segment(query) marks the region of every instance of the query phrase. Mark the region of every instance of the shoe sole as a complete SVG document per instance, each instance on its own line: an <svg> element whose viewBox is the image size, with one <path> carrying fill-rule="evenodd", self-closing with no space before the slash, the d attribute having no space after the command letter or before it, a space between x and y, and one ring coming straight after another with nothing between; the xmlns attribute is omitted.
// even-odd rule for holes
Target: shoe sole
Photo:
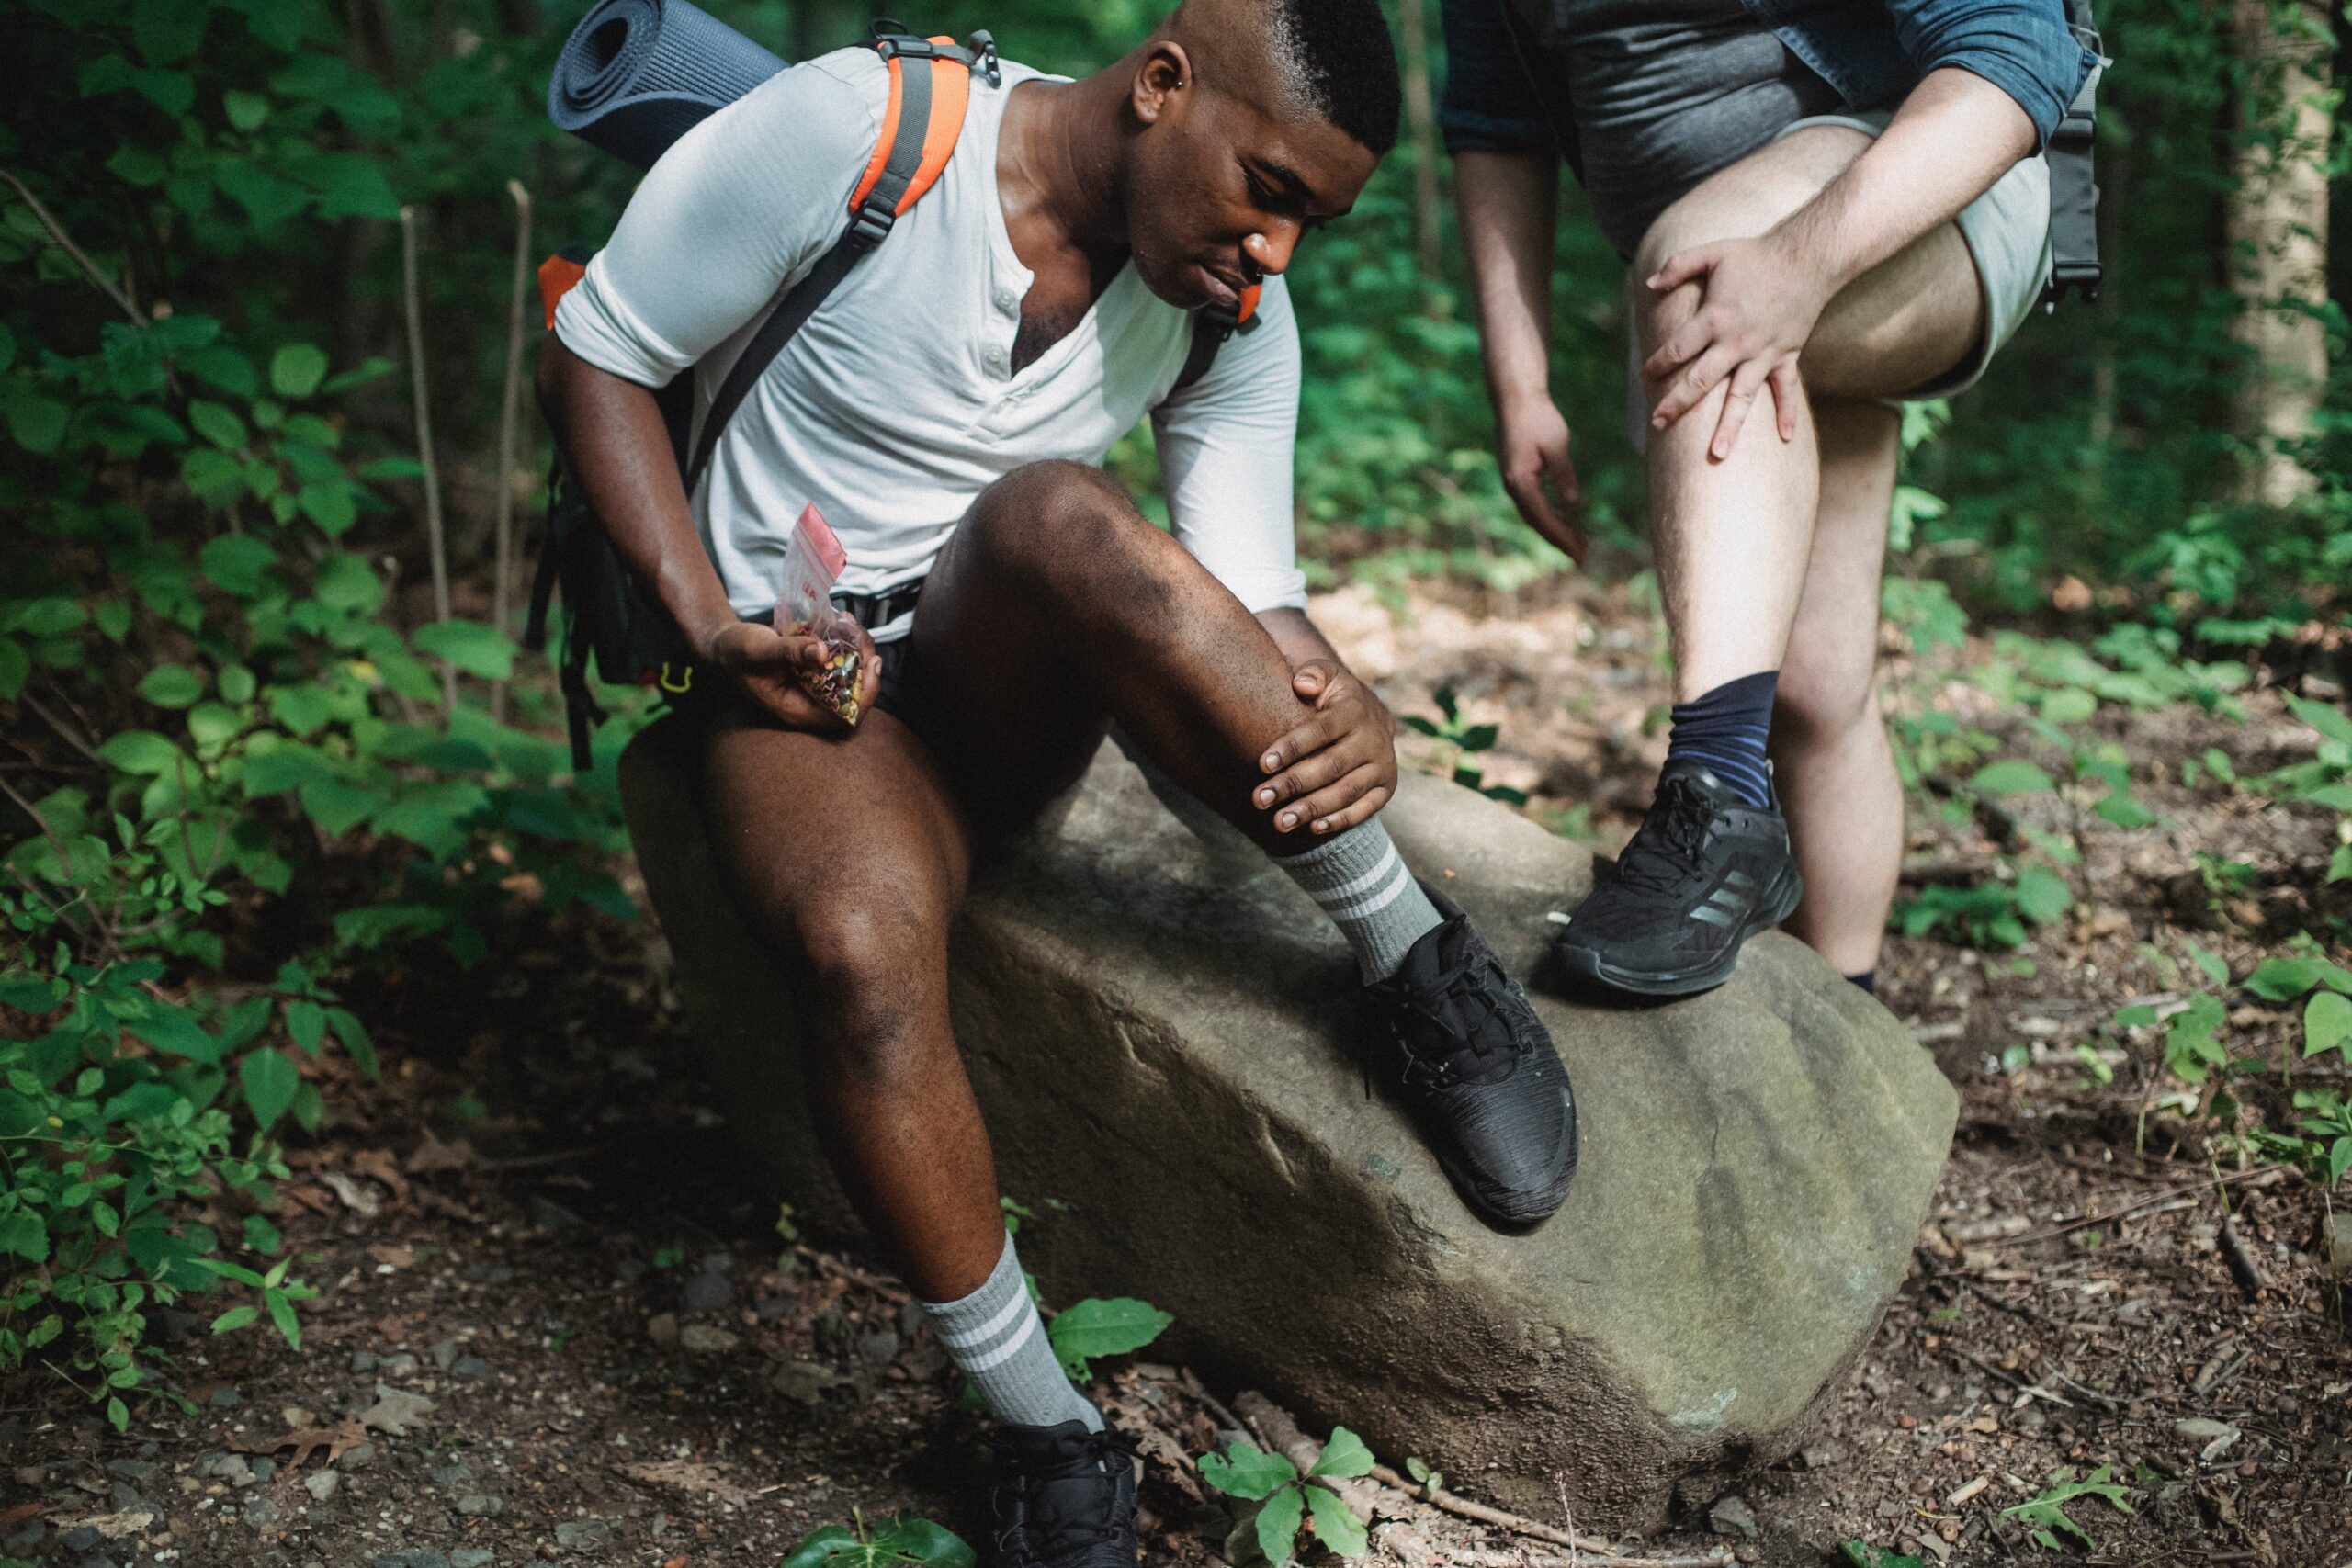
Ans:
<svg viewBox="0 0 2352 1568"><path fill-rule="evenodd" d="M1589 987L1617 996L1645 1000L1669 999L1696 995L1721 986L1730 978L1747 940L1778 925L1793 912L1803 895L1803 879L1792 863L1784 867L1765 902L1740 926L1721 957L1701 969L1640 970L1611 964L1593 952L1563 940L1554 943L1554 955L1571 977Z"/></svg>

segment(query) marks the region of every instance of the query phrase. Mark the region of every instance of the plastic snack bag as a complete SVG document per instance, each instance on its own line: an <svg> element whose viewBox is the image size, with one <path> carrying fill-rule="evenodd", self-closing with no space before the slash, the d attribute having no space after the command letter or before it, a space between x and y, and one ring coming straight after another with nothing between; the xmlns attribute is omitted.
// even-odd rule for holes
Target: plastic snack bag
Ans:
<svg viewBox="0 0 2352 1568"><path fill-rule="evenodd" d="M780 633L814 635L827 653L823 669L813 673L804 670L799 678L809 695L854 727L862 716L858 694L863 671L856 620L831 604L831 594L847 563L845 550L812 503L804 507L788 542L783 590L772 623Z"/></svg>

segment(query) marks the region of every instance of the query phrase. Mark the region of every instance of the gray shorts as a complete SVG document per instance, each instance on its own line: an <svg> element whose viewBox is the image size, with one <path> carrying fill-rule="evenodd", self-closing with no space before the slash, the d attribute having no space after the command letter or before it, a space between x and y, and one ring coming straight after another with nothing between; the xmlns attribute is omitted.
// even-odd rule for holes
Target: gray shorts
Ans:
<svg viewBox="0 0 2352 1568"><path fill-rule="evenodd" d="M1942 376L1891 402L1951 398L1970 388L1983 376L1996 353L2037 307L2052 270L2049 173L2046 159L2040 153L2015 163L1989 189L1957 214L1956 223L1972 257L1987 305L1987 330L1972 355ZM1649 412L1639 371L1642 357L1630 312L1627 329L1629 376L1628 433L1635 450L1645 449ZM1813 125L1839 125L1876 137L1892 118L1891 110L1807 117L1784 126L1773 140Z"/></svg>

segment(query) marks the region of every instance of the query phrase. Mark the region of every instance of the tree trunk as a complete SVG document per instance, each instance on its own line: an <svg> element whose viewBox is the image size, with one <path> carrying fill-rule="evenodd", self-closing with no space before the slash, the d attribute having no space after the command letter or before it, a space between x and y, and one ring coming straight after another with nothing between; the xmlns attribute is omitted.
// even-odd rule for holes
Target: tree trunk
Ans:
<svg viewBox="0 0 2352 1568"><path fill-rule="evenodd" d="M1438 148L1430 75L1425 0L1401 0L1399 10L1403 48L1403 86L1413 165L1416 257L1422 275L1434 278L1440 275L1442 200L1438 167Z"/></svg>
<svg viewBox="0 0 2352 1568"><path fill-rule="evenodd" d="M2328 91L2333 40L2327 8L2310 0L2233 0L2233 28L2244 78L2235 186L2228 197L2227 220L2239 306L2234 333L2249 352L2247 376L2240 393L2241 429L2252 446L2245 479L2245 498L2265 505L2288 506L2314 491L2317 479L2293 448L2310 435L2326 381L2324 336L2317 312L2326 303L2327 159L2334 109Z"/></svg>

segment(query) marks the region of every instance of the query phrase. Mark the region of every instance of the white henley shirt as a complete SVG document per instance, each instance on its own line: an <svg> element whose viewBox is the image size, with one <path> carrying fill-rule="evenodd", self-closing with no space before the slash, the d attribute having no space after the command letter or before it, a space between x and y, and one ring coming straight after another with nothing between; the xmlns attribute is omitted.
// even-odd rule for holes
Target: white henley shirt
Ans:
<svg viewBox="0 0 2352 1568"><path fill-rule="evenodd" d="M1253 331L1228 339L1206 377L1170 399L1193 337L1190 313L1153 297L1128 262L1072 331L1015 375L1010 357L1033 273L1015 255L1000 205L996 164L1002 112L1012 87L1041 73L1005 62L1001 87L976 74L960 141L939 180L854 268L763 374L723 433L693 503L700 533L735 611L749 616L773 609L790 530L804 503L814 502L839 536L849 559L841 588L871 594L922 577L980 490L1016 468L1052 457L1099 465L1115 439L1151 412L1174 536L1251 611L1306 604L1294 533L1293 459L1300 370L1297 330L1281 278L1266 278ZM887 65L871 48L850 48L795 65L699 124L659 160L632 197L611 240L559 306L555 332L572 353L613 375L652 388L695 366L697 420L774 299L818 261L848 225L847 201L877 140L888 95ZM906 635L910 614L873 630L878 641Z"/></svg>

